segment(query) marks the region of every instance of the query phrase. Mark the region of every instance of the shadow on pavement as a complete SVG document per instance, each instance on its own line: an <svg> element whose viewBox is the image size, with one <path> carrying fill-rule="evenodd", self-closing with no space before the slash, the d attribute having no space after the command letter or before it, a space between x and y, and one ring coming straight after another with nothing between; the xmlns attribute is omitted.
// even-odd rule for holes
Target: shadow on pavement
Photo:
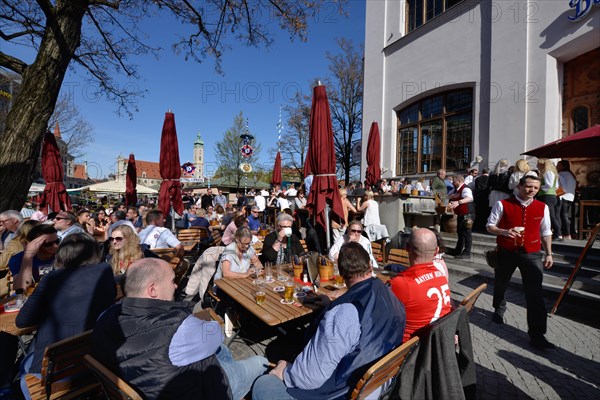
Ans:
<svg viewBox="0 0 600 400"><path fill-rule="evenodd" d="M572 399L597 398L599 394L598 383L598 378L600 373L599 364L590 360L582 359L578 357L570 357L573 355L560 349L554 351L550 351L543 353L552 361L560 361L560 364L572 364L569 366L563 365L563 369L571 372L574 376L561 372L556 369L538 362L521 354L515 352L504 350L499 350L498 355L509 362L516 367L521 369L532 375L551 386L561 399L574 398ZM595 376L591 375L594 368L595 370ZM589 382L595 378L595 382Z"/></svg>

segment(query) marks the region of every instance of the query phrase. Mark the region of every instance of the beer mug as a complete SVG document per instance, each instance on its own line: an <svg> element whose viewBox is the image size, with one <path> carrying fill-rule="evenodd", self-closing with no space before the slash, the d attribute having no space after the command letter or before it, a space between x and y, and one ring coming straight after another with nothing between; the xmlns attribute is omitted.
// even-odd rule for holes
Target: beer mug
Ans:
<svg viewBox="0 0 600 400"><path fill-rule="evenodd" d="M518 236L517 235L514 239L514 242L515 246L520 247L522 247L524 244L524 234L525 228L523 227L514 227L513 230L517 232Z"/></svg>
<svg viewBox="0 0 600 400"><path fill-rule="evenodd" d="M288 281L289 277L286 270L285 271L285 266L284 264L281 264L277 265L277 280L283 283Z"/></svg>

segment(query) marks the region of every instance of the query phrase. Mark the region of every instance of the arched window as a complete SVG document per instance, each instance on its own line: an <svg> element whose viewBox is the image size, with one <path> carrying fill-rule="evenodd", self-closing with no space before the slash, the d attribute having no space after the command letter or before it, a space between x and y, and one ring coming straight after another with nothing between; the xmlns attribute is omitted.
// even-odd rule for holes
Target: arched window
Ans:
<svg viewBox="0 0 600 400"><path fill-rule="evenodd" d="M573 129L573 133L576 133L585 129L589 128L589 110L587 106L580 106L573 109L572 114Z"/></svg>
<svg viewBox="0 0 600 400"><path fill-rule="evenodd" d="M450 171L468 169L472 154L472 132L473 92L470 88L445 92L422 99L404 108L398 112L397 165L396 176L400 175L431 172L443 168Z"/></svg>

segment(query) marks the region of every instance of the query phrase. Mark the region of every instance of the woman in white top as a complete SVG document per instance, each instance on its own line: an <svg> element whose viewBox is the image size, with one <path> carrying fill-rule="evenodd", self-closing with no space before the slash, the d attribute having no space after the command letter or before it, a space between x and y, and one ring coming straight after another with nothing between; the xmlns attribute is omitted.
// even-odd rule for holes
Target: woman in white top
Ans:
<svg viewBox="0 0 600 400"><path fill-rule="evenodd" d="M215 280L222 277L227 278L244 278L248 277L258 269L262 269L262 265L252 246L252 233L248 227L244 226L238 228L234 236L235 240L225 247L215 276Z"/></svg>
<svg viewBox="0 0 600 400"><path fill-rule="evenodd" d="M572 204L574 200L577 182L576 181L575 176L570 169L570 162L567 160L562 160L557 163L557 168L559 176L559 186L563 189L565 193L559 196L560 210L561 232L564 239L571 239L570 233L571 225L570 217Z"/></svg>
<svg viewBox="0 0 600 400"><path fill-rule="evenodd" d="M302 191L298 191L297 194L297 196L294 201L295 201L295 209L297 210L301 209L305 209L307 202L306 197L305 199L304 192Z"/></svg>
<svg viewBox="0 0 600 400"><path fill-rule="evenodd" d="M515 168L514 172L510 176L508 186L513 192L516 197L519 191L517 187L521 178L524 176L536 176L535 172L531 170L527 160L519 159L515 164Z"/></svg>
<svg viewBox="0 0 600 400"><path fill-rule="evenodd" d="M370 190L365 192L366 200L360 205L360 198L358 199L358 203L357 207L359 211L364 211L363 223L365 227L371 225L381 225L380 220L378 204L374 199L374 192Z"/></svg>

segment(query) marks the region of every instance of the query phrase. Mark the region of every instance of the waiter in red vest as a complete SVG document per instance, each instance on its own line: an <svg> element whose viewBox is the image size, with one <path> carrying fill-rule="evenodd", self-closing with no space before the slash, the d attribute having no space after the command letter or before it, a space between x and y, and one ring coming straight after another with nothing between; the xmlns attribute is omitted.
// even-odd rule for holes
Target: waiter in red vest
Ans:
<svg viewBox="0 0 600 400"><path fill-rule="evenodd" d="M473 204L473 197L472 190L464 183L465 179L462 175L454 176L453 183L455 188L455 192L449 196L451 200L449 205L457 216L457 232L458 240L455 249L445 252L459 259L468 259L471 257L472 235L472 228L475 215Z"/></svg>
<svg viewBox="0 0 600 400"><path fill-rule="evenodd" d="M546 204L534 199L540 188L540 179L536 176L524 176L519 183L517 196L496 202L493 207L487 223L487 231L497 236L497 243L499 250L499 264L495 271L493 306L495 310L491 320L499 324L504 324L503 315L506 309L505 291L517 266L521 273L526 299L528 330L532 347L542 350L556 347L545 338L547 323L547 312L542 293L543 268L550 269L553 264L551 245L552 234L549 210ZM543 248L545 255L543 261L539 251Z"/></svg>

